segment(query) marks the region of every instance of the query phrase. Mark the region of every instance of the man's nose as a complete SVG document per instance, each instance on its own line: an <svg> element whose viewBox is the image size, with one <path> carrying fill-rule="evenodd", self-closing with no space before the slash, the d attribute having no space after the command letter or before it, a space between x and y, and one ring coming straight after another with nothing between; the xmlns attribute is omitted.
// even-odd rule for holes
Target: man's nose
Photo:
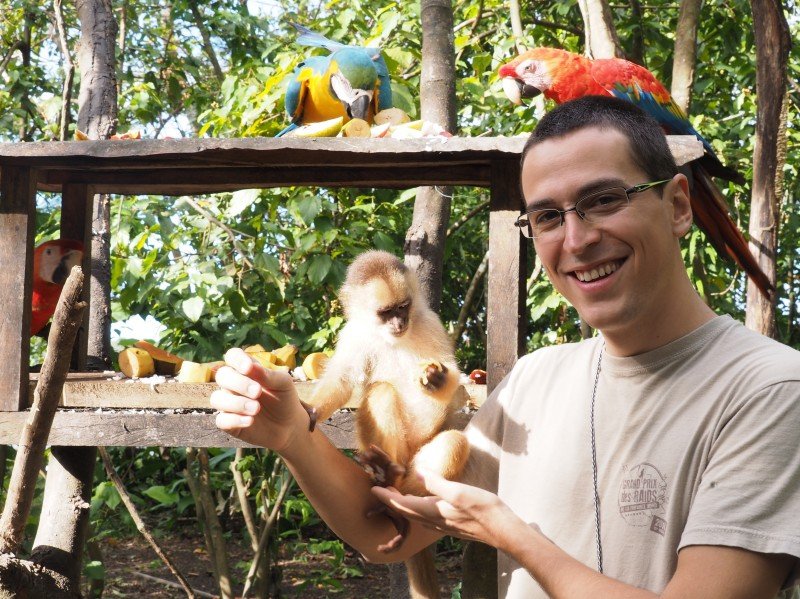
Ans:
<svg viewBox="0 0 800 599"><path fill-rule="evenodd" d="M574 253L579 253L600 240L601 236L600 230L594 225L581 218L574 210L564 215L564 222L562 226L564 230L564 234L563 245L564 249Z"/></svg>

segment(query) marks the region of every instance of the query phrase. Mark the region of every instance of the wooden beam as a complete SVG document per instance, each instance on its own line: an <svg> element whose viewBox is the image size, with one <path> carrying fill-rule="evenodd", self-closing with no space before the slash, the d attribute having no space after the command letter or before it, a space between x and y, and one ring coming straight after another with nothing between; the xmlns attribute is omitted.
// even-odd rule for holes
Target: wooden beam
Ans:
<svg viewBox="0 0 800 599"><path fill-rule="evenodd" d="M0 410L18 410L27 405L31 315L33 250L35 230L35 199L36 173L30 168L20 168L4 167L0 181L0 362L3 366L0 378Z"/></svg>
<svg viewBox="0 0 800 599"><path fill-rule="evenodd" d="M184 413L148 410L60 410L55 415L48 442L58 446L99 446L230 447L251 447L215 427L215 414L210 411L195 411ZM319 429L339 448L355 448L354 430L355 422L353 411L338 411L327 421L319 425ZM27 417L27 411L0 413L0 444L15 444L19 442L20 433ZM470 419L470 414L458 413L455 424L457 428L463 428Z"/></svg>
<svg viewBox="0 0 800 599"><path fill-rule="evenodd" d="M154 169L149 171L126 169L115 171L99 171L54 169L44 172L40 185L43 190L54 191L67 184L91 184L95 193L174 195L204 194L243 189L293 186L409 188L424 185L460 185L489 187L490 165L477 162L464 164L436 164L396 166L348 165L335 168L284 166L273 167L197 168Z"/></svg>
<svg viewBox="0 0 800 599"><path fill-rule="evenodd" d="M62 190L62 204L60 234L61 238L78 240L84 243L84 254L82 264L82 268L86 281L83 288L81 301L90 302L90 286L88 282L91 271L91 199L92 195L87 185L83 184L65 184ZM88 308L84 313L83 323L77 334L71 368L80 371L86 369L87 343L87 336L89 316Z"/></svg>
<svg viewBox="0 0 800 599"><path fill-rule="evenodd" d="M523 239L514 223L523 205L520 184L520 167L518 159L493 163L490 204L487 321L487 362L488 388L489 394L510 371L517 359L524 351L524 343L526 330L525 311L526 306L525 297L526 249Z"/></svg>
<svg viewBox="0 0 800 599"><path fill-rule="evenodd" d="M167 382L156 384L143 383L129 379L113 380L117 373L69 373L59 406L74 408L98 408L179 409L209 409L209 396L219 387L214 383L199 384L179 383L170 378ZM475 409L482 404L486 396L486 385L465 385L469 407ZM308 382L295 382L300 399L308 402L314 393L315 383ZM31 374L29 389L31 397L39 374ZM344 407L353 408L357 407L356 403L349 403Z"/></svg>

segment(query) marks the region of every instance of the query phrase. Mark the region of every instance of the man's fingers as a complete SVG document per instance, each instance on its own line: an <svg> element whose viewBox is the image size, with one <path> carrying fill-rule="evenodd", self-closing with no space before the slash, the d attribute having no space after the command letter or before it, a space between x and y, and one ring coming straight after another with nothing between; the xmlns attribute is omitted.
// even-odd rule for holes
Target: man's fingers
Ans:
<svg viewBox="0 0 800 599"><path fill-rule="evenodd" d="M460 483L448 480L433 471L417 467L416 472L422 481L424 486L429 493L438 497L450 503L456 503L461 489L465 486Z"/></svg>
<svg viewBox="0 0 800 599"><path fill-rule="evenodd" d="M245 416L232 413L221 412L216 415L215 423L218 428L231 434L237 436L241 429L251 426L253 423L253 416Z"/></svg>
<svg viewBox="0 0 800 599"><path fill-rule="evenodd" d="M223 412L235 414L252 416L258 414L261 408L261 404L257 401L246 396L239 395L223 389L213 391L210 397L210 406Z"/></svg>
<svg viewBox="0 0 800 599"><path fill-rule="evenodd" d="M216 381L221 388L230 392L238 394L252 400L258 400L261 396L263 392L263 387L256 381L251 378L247 375L229 366L223 366L216 372Z"/></svg>

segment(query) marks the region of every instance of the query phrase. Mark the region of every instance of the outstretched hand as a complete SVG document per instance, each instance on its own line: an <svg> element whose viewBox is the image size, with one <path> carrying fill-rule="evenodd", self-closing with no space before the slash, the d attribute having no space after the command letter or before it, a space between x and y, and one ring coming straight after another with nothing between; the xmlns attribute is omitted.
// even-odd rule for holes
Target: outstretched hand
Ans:
<svg viewBox="0 0 800 599"><path fill-rule="evenodd" d="M217 371L216 380L220 388L211 394L210 405L220 411L215 420L217 427L244 441L281 452L288 446L299 431L307 431L309 427L309 416L302 406L290 374L266 370L238 347L225 353L226 365Z"/></svg>
<svg viewBox="0 0 800 599"><path fill-rule="evenodd" d="M399 514L428 528L463 539L479 541L502 549L504 534L514 534L514 529L525 525L497 495L479 488L448 480L431 471L416 470L430 496L423 497L404 495L394 488L373 487L372 493L384 503Z"/></svg>

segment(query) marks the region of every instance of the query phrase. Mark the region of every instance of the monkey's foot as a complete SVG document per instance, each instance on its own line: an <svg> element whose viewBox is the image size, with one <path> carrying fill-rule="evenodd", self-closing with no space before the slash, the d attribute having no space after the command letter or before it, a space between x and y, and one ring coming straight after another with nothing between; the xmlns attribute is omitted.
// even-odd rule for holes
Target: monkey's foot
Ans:
<svg viewBox="0 0 800 599"><path fill-rule="evenodd" d="M378 550L382 553L390 553L395 551L401 547L404 541L407 536L410 525L409 520L393 511L392 509L385 505L382 505L366 512L366 516L369 518L379 514L384 515L389 518L397 530L397 534L389 542L378 546Z"/></svg>
<svg viewBox="0 0 800 599"><path fill-rule="evenodd" d="M423 373L419 380L420 385L429 391L434 391L440 389L446 382L448 370L445 365L437 361L422 362Z"/></svg>
<svg viewBox="0 0 800 599"><path fill-rule="evenodd" d="M406 470L403 466L393 461L389 455L376 445L371 444L368 449L358 454L356 460L369 475L374 485L384 487L396 486L405 474Z"/></svg>

